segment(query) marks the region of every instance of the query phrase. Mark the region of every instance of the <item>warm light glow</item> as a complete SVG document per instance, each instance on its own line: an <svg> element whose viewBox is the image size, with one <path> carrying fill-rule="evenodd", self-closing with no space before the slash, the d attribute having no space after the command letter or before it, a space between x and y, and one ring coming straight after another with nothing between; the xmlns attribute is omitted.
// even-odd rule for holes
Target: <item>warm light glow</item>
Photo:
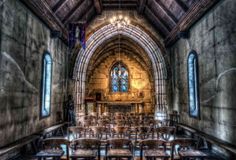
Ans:
<svg viewBox="0 0 236 160"><path fill-rule="evenodd" d="M152 88L155 92L155 95L153 95L153 99L155 100L158 105L163 105L159 108L168 107L162 102L166 96L166 88L167 70L166 63L157 43L143 30L136 25L131 25L123 26L121 30L118 29L111 24L109 24L96 31L91 35L87 41L87 46L86 50L81 49L78 54L73 72L73 77L78 80L76 83L76 88L79 94L77 94L77 104L83 107L84 99L86 91L86 82L83 77L86 77L87 72L89 67L90 61L93 56L95 50L101 46L101 44L106 43L110 38L121 35L125 35L132 40L138 44L144 49L146 50L146 53L152 64L153 73L159 73L153 75L154 83L153 81L154 86L157 86L157 89ZM140 90L134 88L132 84L132 76L130 85L131 89L131 92L133 88L136 96ZM117 94L125 97L130 94ZM110 99L109 94L106 99ZM143 81L148 81L148 79L144 79ZM144 100L147 96L147 93L144 98ZM110 92L107 89L106 92ZM110 83L108 82L107 86Z"/></svg>
<svg viewBox="0 0 236 160"><path fill-rule="evenodd" d="M118 17L114 16L110 19L110 23L114 26L118 27L119 28L126 26L130 24L130 21L128 17L124 17L123 15L119 15Z"/></svg>
<svg viewBox="0 0 236 160"><path fill-rule="evenodd" d="M117 25L119 29L121 26L121 24L119 23Z"/></svg>
<svg viewBox="0 0 236 160"><path fill-rule="evenodd" d="M133 88L140 90L144 88L146 86L148 82L147 81L137 80L133 80L131 84Z"/></svg>

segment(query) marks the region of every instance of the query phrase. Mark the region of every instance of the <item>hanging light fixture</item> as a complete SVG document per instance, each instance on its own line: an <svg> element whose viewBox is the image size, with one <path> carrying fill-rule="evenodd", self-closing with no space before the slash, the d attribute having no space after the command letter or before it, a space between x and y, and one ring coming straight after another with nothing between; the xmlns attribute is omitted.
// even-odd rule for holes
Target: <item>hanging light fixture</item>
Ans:
<svg viewBox="0 0 236 160"><path fill-rule="evenodd" d="M130 22L129 18L126 16L124 16L121 14L117 15L116 15L111 18L110 19L110 23L111 23L113 27L117 27L119 29L123 27L125 27L129 26ZM119 0L119 11L121 8L121 1Z"/></svg>
<svg viewBox="0 0 236 160"><path fill-rule="evenodd" d="M130 22L129 18L125 16L124 18L124 16L120 14L119 16L114 16L110 19L110 23L115 27L119 28L127 26L131 23Z"/></svg>

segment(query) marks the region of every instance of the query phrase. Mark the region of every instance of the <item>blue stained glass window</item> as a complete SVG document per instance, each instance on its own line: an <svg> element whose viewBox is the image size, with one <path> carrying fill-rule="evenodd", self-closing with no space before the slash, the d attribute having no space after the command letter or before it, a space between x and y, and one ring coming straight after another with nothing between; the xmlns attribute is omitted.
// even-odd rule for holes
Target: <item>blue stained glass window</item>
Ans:
<svg viewBox="0 0 236 160"><path fill-rule="evenodd" d="M195 51L191 51L188 57L188 82L189 100L189 112L190 116L195 117L199 117L199 108L198 91L198 77L197 68L198 64L197 55Z"/></svg>
<svg viewBox="0 0 236 160"><path fill-rule="evenodd" d="M126 67L121 63L120 62L116 64L115 64L112 69L111 72L111 88L112 92L128 92L128 71Z"/></svg>
<svg viewBox="0 0 236 160"><path fill-rule="evenodd" d="M42 81L41 104L41 117L45 117L50 115L50 111L51 97L51 89L52 71L52 59L49 53L45 53L43 57L42 75Z"/></svg>

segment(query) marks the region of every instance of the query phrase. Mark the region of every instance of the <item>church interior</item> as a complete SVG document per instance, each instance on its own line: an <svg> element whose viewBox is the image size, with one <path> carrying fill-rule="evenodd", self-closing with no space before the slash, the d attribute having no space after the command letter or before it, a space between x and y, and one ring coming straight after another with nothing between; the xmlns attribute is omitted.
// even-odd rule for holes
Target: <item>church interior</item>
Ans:
<svg viewBox="0 0 236 160"><path fill-rule="evenodd" d="M114 159L143 160L236 160L236 111L236 50L236 0L231 0L0 0L0 131L0 160L73 160L84 159L109 160Z"/></svg>

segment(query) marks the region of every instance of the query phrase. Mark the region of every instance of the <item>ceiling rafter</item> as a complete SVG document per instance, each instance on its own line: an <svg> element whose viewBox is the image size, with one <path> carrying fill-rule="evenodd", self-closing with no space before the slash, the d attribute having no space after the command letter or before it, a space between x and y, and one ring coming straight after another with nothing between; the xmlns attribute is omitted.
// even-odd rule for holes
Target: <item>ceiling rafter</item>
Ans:
<svg viewBox="0 0 236 160"><path fill-rule="evenodd" d="M189 9L187 5L181 0L175 0L175 1L181 8L184 12L187 12L188 8Z"/></svg>
<svg viewBox="0 0 236 160"><path fill-rule="evenodd" d="M103 4L102 2L104 8L110 9L117 8L126 9L124 8L135 9L137 8L137 1L135 0L127 0L123 1L117 0L103 0Z"/></svg>
<svg viewBox="0 0 236 160"><path fill-rule="evenodd" d="M166 8L164 4L159 0L154 0L154 3L158 4L160 8L164 11L164 14L165 12L167 16L176 24L178 21L178 20L170 10Z"/></svg>
<svg viewBox="0 0 236 160"><path fill-rule="evenodd" d="M94 14L96 14L95 10L96 10L94 6L92 5L91 5L87 8L89 8L88 12L83 15L81 19L85 21L86 21L87 25L89 21L93 18Z"/></svg>
<svg viewBox="0 0 236 160"><path fill-rule="evenodd" d="M32 10L51 30L61 31L62 35L61 39L66 40L68 39L68 32L65 26L70 22L74 21L79 23L85 20L84 23L88 23L96 14L101 14L103 9L103 8L110 9L136 9L139 14L144 14L148 20L152 23L157 30L165 39L165 45L168 46L172 44L179 38L178 34L183 31L188 31L191 26L210 8L221 0L198 0L193 3L189 7L184 0L173 0L174 7L178 6L177 7L180 12L184 11L185 12L180 21L174 13L165 5L166 1L155 0L151 1L154 3L149 3L148 4L149 0L75 0L76 4L70 9L69 8L69 13L65 15L65 11L66 5L70 0L59 0L54 6L50 7L46 0L19 0L22 2ZM64 17L60 19L57 17L57 13L62 10L64 13ZM155 7L158 7L158 10L155 10ZM157 12L160 10L161 14Z"/></svg>
<svg viewBox="0 0 236 160"><path fill-rule="evenodd" d="M81 4L87 2L83 0L81 0L74 6L76 7L72 7L74 8L66 15L62 21L62 23L66 25L72 18L73 17L74 17L76 13L80 8Z"/></svg>
<svg viewBox="0 0 236 160"><path fill-rule="evenodd" d="M214 5L221 0L199 0L199 2L198 3L194 3L189 9L186 13L172 30L166 38L164 42L166 46L167 47L171 45L177 40L179 39L178 34L183 31L188 31L191 26L198 20Z"/></svg>
<svg viewBox="0 0 236 160"><path fill-rule="evenodd" d="M158 19L163 26L165 26L165 27L170 33L171 29L171 28L165 19L162 19L164 18L160 16L159 11L158 13L155 7L152 7L148 5L147 8L150 9L150 10L154 16Z"/></svg>
<svg viewBox="0 0 236 160"><path fill-rule="evenodd" d="M136 5L138 3L135 1L103 1L103 4L118 5L121 5L134 4Z"/></svg>
<svg viewBox="0 0 236 160"><path fill-rule="evenodd" d="M35 1L31 0L21 0L22 4L23 3L33 11L31 12L33 12L48 25L48 27L52 30L60 31L62 35L62 37L61 38L66 41L67 41L68 37L68 32L63 24L60 20L54 13L51 9L50 7L45 0L39 0Z"/></svg>
<svg viewBox="0 0 236 160"><path fill-rule="evenodd" d="M70 0L60 0L52 9L52 10L55 14Z"/></svg>
<svg viewBox="0 0 236 160"><path fill-rule="evenodd" d="M148 16L146 16L155 26L156 27L158 28L160 34L165 37L166 36L169 34L169 31L166 27L154 14L148 7L146 7L144 12L146 12L144 13ZM155 23L156 22L158 23Z"/></svg>
<svg viewBox="0 0 236 160"><path fill-rule="evenodd" d="M117 8L126 9L136 9L137 8L137 4L135 3L127 3L125 4L121 3L123 4L115 3L113 4L103 3L103 7L108 9L112 9L116 8L117 10Z"/></svg>
<svg viewBox="0 0 236 160"><path fill-rule="evenodd" d="M147 0L139 0L138 12L139 14L143 14L144 11L147 3Z"/></svg>
<svg viewBox="0 0 236 160"><path fill-rule="evenodd" d="M95 8L93 4L90 4L87 9L84 9L80 14L79 16L78 14L78 17L75 22L78 23L82 24L83 22L83 24L88 23L88 22L92 17L94 15L92 15L95 10Z"/></svg>
<svg viewBox="0 0 236 160"><path fill-rule="evenodd" d="M137 3L137 0L102 0L104 4L105 3L111 3L109 4L114 3L122 3L120 4L125 3Z"/></svg>
<svg viewBox="0 0 236 160"><path fill-rule="evenodd" d="M101 0L93 0L94 2L94 4L97 14L101 14L102 12L102 4Z"/></svg>

